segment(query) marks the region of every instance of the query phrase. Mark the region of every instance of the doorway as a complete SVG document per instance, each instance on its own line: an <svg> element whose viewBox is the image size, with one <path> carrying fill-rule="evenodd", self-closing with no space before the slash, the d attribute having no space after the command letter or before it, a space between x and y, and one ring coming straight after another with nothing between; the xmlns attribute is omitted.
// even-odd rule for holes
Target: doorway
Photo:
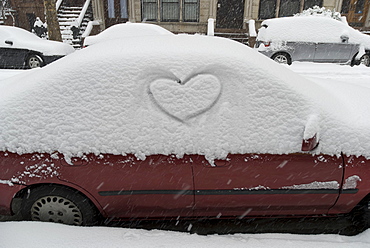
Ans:
<svg viewBox="0 0 370 248"><path fill-rule="evenodd" d="M343 0L341 13L342 15L347 17L347 21L350 26L355 27L363 27L365 24L366 19L368 12L370 4L370 1L366 0Z"/></svg>
<svg viewBox="0 0 370 248"><path fill-rule="evenodd" d="M225 29L242 29L243 27L244 5L244 0L218 0L217 7L216 27L218 28Z"/></svg>

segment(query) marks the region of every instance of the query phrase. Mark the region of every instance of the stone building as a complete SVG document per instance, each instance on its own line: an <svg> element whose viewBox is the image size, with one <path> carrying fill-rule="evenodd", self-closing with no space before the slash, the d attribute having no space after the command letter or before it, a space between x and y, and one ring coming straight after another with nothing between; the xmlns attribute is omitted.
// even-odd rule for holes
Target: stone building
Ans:
<svg viewBox="0 0 370 248"><path fill-rule="evenodd" d="M100 6L99 10L105 10L94 16L103 19L107 26L123 20L128 20L132 22L141 22L143 21L158 24L174 32L188 32L192 33L197 32L205 33L207 29L207 20L213 17L216 21L216 29L245 29L247 20L254 19L258 23L265 19L277 17L290 16L303 10L316 5L321 6L338 11L347 18L351 26L361 29L370 29L370 0L95 0L96 4Z"/></svg>
<svg viewBox="0 0 370 248"><path fill-rule="evenodd" d="M277 17L290 16L307 8L317 5L341 12L341 14L346 16L350 25L356 28L364 30L370 30L370 0L63 0L61 4L65 6L81 6L88 1L92 12L92 18L100 23L95 29L95 33L117 23L128 22L143 22L154 23L164 27L173 32L178 33L206 33L207 29L207 23L209 18L215 19L216 32L247 32L247 21L251 19L256 20L257 29L262 20ZM7 0L14 11L15 25L30 30L36 17L39 16L43 21L43 0ZM12 20L9 17L4 23L11 25Z"/></svg>

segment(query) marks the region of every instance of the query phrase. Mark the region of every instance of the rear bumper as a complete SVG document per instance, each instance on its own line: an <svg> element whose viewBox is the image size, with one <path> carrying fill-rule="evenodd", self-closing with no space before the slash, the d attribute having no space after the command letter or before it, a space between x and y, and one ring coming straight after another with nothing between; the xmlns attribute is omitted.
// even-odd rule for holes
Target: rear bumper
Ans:
<svg viewBox="0 0 370 248"><path fill-rule="evenodd" d="M21 185L11 184L9 185L8 183L0 181L0 215L12 215L13 213L11 207L12 202L13 198L16 194L18 192L22 189L26 187L27 186Z"/></svg>
<svg viewBox="0 0 370 248"><path fill-rule="evenodd" d="M257 51L260 53L270 58L272 57L272 55L277 51L273 51L269 49L267 50Z"/></svg>

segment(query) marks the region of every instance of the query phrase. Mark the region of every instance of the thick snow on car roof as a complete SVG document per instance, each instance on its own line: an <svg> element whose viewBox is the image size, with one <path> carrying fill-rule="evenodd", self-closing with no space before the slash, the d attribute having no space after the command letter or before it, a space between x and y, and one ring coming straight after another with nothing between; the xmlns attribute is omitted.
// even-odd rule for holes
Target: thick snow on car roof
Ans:
<svg viewBox="0 0 370 248"><path fill-rule="evenodd" d="M157 25L145 23L132 23L128 22L126 23L113 25L97 35L91 36L86 37L84 41L84 45L87 46L100 42L109 40L116 39L131 37L143 36L164 35L175 35L167 30Z"/></svg>
<svg viewBox="0 0 370 248"><path fill-rule="evenodd" d="M370 107L366 89L344 86L344 91L351 91L357 99L356 103L351 102L353 97L330 94L328 89L309 81L242 44L222 38L201 36L175 35L171 36L153 36L150 41L139 38L128 38L123 47L119 40L98 44L81 50L42 69L12 78L0 86L0 150L22 153L58 151L68 156L90 153L134 154L140 158L153 154L205 154L209 159L225 157L229 153L263 153L282 154L300 151L303 137L308 138L317 133L320 139L320 144L316 152L337 155L343 153L370 156L369 107L360 108L366 103Z"/></svg>
<svg viewBox="0 0 370 248"><path fill-rule="evenodd" d="M324 16L296 16L294 17L289 17L270 19L263 21L262 26L266 24L267 28L262 27L259 31L258 36L258 40L269 41L289 41L312 42L333 42L340 43L342 34L349 37L348 43L362 44L370 49L370 37L369 37L350 27L347 23Z"/></svg>
<svg viewBox="0 0 370 248"><path fill-rule="evenodd" d="M27 49L37 51L42 53L45 55L66 55L71 53L75 51L73 47L67 44L60 42L54 41L44 40L26 30L16 27L0 25L0 47L19 49ZM13 42L13 45L9 45L4 42L7 40Z"/></svg>

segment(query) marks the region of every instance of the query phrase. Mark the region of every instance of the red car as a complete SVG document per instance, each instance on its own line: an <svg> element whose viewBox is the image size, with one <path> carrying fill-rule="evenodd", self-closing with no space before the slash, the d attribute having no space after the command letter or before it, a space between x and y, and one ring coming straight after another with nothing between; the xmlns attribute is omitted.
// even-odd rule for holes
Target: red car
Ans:
<svg viewBox="0 0 370 248"><path fill-rule="evenodd" d="M21 212L25 220L47 221L78 225L90 225L98 223L101 217L122 219L139 218L197 218L241 218L273 216L332 216L350 212L357 207L367 214L370 189L370 163L366 158L370 156L369 114L367 110L369 90L347 84L320 84L309 81L241 44L222 38L181 35L151 37L150 41L138 37L103 42L79 51L35 72L26 72L21 77L10 78L0 86L0 215L12 214L12 200L22 198Z"/></svg>

